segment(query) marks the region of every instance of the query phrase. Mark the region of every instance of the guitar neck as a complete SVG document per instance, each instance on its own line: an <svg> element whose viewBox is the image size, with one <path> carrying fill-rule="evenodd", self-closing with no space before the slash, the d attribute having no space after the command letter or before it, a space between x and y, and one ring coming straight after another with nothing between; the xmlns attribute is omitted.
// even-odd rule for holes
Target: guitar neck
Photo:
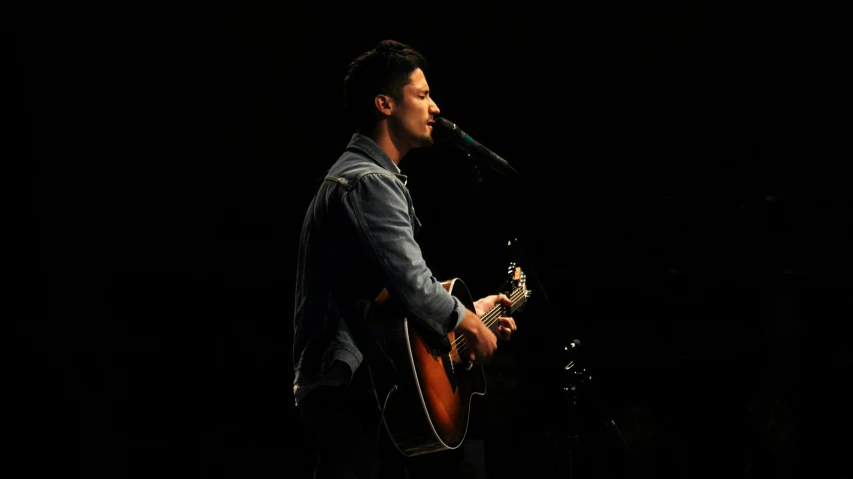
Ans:
<svg viewBox="0 0 853 479"><path fill-rule="evenodd" d="M512 302L512 306L509 307L501 303L497 304L491 309L480 317L481 321L495 333L500 324L499 319L501 317L509 317L526 302L526 297L522 288L515 288L510 295L508 295Z"/></svg>

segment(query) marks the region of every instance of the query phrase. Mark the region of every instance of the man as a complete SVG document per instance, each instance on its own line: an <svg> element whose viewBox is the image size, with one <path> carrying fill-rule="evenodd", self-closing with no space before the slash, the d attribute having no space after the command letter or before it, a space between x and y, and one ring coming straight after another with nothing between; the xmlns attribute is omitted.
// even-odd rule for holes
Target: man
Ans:
<svg viewBox="0 0 853 479"><path fill-rule="evenodd" d="M420 53L398 41L386 40L353 61L344 82L345 102L357 129L346 149L323 178L305 215L299 248L295 294L294 341L295 401L315 439L319 454L314 477L364 477L377 470L373 462L377 420L375 398L367 392L363 362L369 350L368 309L384 288L432 338L442 338L454 331L466 339L468 359L485 364L497 350L497 337L478 317L499 303L512 305L505 295L491 295L475 302L475 312L465 308L462 302L446 291L427 266L414 237L420 225L399 164L410 150L433 145L432 126L440 110L431 97L425 74L427 62ZM389 447L379 471L388 477L406 477L403 455ZM498 336L507 341L516 327L513 318L500 318Z"/></svg>

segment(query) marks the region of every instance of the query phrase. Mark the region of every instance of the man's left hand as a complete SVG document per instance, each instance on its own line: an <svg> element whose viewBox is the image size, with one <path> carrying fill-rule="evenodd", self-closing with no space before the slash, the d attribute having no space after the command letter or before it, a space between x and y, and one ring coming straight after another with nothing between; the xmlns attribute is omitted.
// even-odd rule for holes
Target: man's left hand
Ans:
<svg viewBox="0 0 853 479"><path fill-rule="evenodd" d="M474 303L476 314L481 317L500 303L508 307L512 307L512 301L504 294L497 294L484 297L478 300ZM508 341L515 330L516 332L516 323L512 317L499 317L498 319L500 324L496 330L496 334L501 340Z"/></svg>

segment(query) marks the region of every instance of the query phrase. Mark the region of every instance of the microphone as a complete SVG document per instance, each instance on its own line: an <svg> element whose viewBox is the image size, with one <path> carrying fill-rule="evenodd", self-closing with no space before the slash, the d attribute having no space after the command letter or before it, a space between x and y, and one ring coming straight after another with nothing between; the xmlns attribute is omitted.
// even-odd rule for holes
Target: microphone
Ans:
<svg viewBox="0 0 853 479"><path fill-rule="evenodd" d="M575 358L580 354L581 341L575 338L573 341L564 347L565 354L563 355L567 358ZM563 369L566 371L571 371L576 365L575 359L571 359L568 363ZM577 375L577 370L573 372ZM586 370L585 369L580 371L582 372Z"/></svg>
<svg viewBox="0 0 853 479"><path fill-rule="evenodd" d="M569 344L563 348L567 351L576 351L580 349L581 344L580 340L576 339L575 339Z"/></svg>
<svg viewBox="0 0 853 479"><path fill-rule="evenodd" d="M485 159L488 163L490 167L496 171L505 175L518 175L519 173L505 160L473 139L456 125L443 117L436 117L435 122L438 132L447 134L454 145L469 154L475 154Z"/></svg>

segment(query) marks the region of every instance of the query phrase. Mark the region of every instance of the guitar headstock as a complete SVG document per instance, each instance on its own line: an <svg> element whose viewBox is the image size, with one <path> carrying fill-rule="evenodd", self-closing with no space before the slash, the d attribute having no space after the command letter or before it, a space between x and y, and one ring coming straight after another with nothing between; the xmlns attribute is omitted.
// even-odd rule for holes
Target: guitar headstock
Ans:
<svg viewBox="0 0 853 479"><path fill-rule="evenodd" d="M513 310L520 310L525 304L532 292L527 289L526 276L520 267L516 263L512 262L509 265L507 273L508 275L508 282L512 289L510 297L513 301Z"/></svg>

